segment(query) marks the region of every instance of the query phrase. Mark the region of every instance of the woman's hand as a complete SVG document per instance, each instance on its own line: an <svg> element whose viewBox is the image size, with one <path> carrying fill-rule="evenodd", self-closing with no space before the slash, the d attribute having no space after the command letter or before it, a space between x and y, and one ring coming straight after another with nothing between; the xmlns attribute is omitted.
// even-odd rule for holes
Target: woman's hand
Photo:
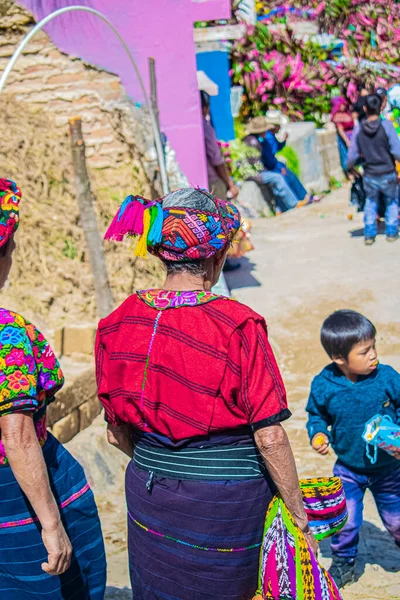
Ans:
<svg viewBox="0 0 400 600"><path fill-rule="evenodd" d="M308 525L306 529L306 530L303 531L304 534L308 543L309 544L314 555L317 559L318 555L319 547L318 542L315 538L311 531L311 530Z"/></svg>
<svg viewBox="0 0 400 600"><path fill-rule="evenodd" d="M313 449L322 455L328 455L329 453L329 439L326 435L326 434L319 432L313 436L311 444Z"/></svg>
<svg viewBox="0 0 400 600"><path fill-rule="evenodd" d="M228 190L233 198L231 199L236 199L239 194L239 191L233 182L234 181L231 181Z"/></svg>
<svg viewBox="0 0 400 600"><path fill-rule="evenodd" d="M121 451L125 454L130 458L133 458L134 454L134 445L132 437L132 430L129 424L118 425L114 425L108 424L107 429L107 438L109 443Z"/></svg>
<svg viewBox="0 0 400 600"><path fill-rule="evenodd" d="M53 576L57 576L62 574L67 571L71 564L72 548L70 541L61 522L59 522L55 527L47 529L43 528L42 531L42 539L48 554L47 562L41 565L43 571Z"/></svg>

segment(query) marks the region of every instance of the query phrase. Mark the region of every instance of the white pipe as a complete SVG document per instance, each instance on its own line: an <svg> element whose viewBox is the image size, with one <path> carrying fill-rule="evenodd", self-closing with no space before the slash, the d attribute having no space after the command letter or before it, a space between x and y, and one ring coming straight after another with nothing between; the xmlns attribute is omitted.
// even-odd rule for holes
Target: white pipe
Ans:
<svg viewBox="0 0 400 600"><path fill-rule="evenodd" d="M144 98L146 106L150 114L154 139L158 160L163 191L164 195L169 192L168 180L165 166L164 155L160 133L157 124L157 120L148 97L143 81L135 61L126 43L118 31L104 14L95 9L82 6L70 6L59 9L48 15L35 25L18 46L2 74L0 80L0 95L2 92L8 77L16 62L26 46L33 37L39 31L49 22L54 18L70 11L83 11L91 13L97 16L109 26L117 36L124 48L128 56L134 70L139 81Z"/></svg>

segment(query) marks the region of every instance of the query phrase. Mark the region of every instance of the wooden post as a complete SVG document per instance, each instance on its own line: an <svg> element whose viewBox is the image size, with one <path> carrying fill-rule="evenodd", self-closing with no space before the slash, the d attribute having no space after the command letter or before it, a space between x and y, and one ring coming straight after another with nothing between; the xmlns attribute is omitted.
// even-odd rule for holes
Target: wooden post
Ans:
<svg viewBox="0 0 400 600"><path fill-rule="evenodd" d="M82 135L82 125L80 117L73 117L69 119L72 153L72 159L74 171L76 193L80 216L85 237L95 289L97 312L102 319L113 311L113 299L111 289L109 283L105 257L100 234L98 229L96 216L93 205L93 196L90 185L86 164L85 147Z"/></svg>
<svg viewBox="0 0 400 600"><path fill-rule="evenodd" d="M164 147L162 143L162 139L159 118L159 110L158 103L157 86L155 66L155 60L153 57L149 57L148 60L150 80L150 101L152 110L155 117L156 122L157 136L160 144L163 150L162 156L163 164L160 164L160 172L162 182L163 180L163 175L161 172L161 168L164 172L164 177L166 180L168 187L168 180L166 171L165 152ZM164 193L166 193L164 189Z"/></svg>
<svg viewBox="0 0 400 600"><path fill-rule="evenodd" d="M150 99L154 114L155 115L158 128L158 131L160 131L159 116L158 100L157 89L156 77L155 68L155 60L153 57L149 57L148 61L149 63L150 87Z"/></svg>

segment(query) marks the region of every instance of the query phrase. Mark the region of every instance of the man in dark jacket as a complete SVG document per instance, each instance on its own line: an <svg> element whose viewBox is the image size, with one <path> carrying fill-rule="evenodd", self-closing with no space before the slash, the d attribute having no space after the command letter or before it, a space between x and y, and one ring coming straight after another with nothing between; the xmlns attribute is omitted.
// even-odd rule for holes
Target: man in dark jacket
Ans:
<svg viewBox="0 0 400 600"><path fill-rule="evenodd" d="M352 168L361 157L363 161L364 169L364 187L366 195L366 201L364 211L364 232L366 245L372 245L375 241L377 230L377 222L378 208L380 193L384 198L386 209L385 215L387 240L391 242L397 240L399 236L398 214L399 210L398 189L398 180L395 161L400 161L400 142L391 121L380 120L381 102L379 95L373 94L366 98L365 109L367 116L355 130L352 139L348 155L347 168Z"/></svg>

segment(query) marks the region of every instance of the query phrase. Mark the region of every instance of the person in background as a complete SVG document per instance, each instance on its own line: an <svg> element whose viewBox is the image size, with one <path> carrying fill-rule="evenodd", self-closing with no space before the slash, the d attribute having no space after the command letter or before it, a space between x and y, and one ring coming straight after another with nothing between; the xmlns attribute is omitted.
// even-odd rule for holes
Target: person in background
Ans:
<svg viewBox="0 0 400 600"><path fill-rule="evenodd" d="M331 121L336 126L339 153L341 165L344 172L347 174L347 163L348 149L350 145L352 133L354 128L354 121L350 109L349 103L343 96L332 99Z"/></svg>
<svg viewBox="0 0 400 600"><path fill-rule="evenodd" d="M375 92L381 99L381 117L385 119L390 111L390 107L388 101L388 93L386 89L382 87L378 87Z"/></svg>
<svg viewBox="0 0 400 600"><path fill-rule="evenodd" d="M387 241L392 242L397 240L399 228L398 221L398 179L395 160L400 161L400 142L392 123L387 120L382 121L380 117L381 109L381 99L376 93L366 97L365 109L367 117L355 129L349 150L347 168L352 169L359 159L363 158L364 174L364 188L366 196L366 201L364 211L364 233L366 245L372 245L375 241L377 233L377 219L380 194L383 195L386 208L385 215Z"/></svg>
<svg viewBox="0 0 400 600"><path fill-rule="evenodd" d="M228 192L231 198L235 199L238 195L238 191L226 168L220 148L218 144L216 134L210 119L210 97L208 93L202 90L200 93L203 119L204 138L206 154L208 181L209 190L220 199L226 200Z"/></svg>
<svg viewBox="0 0 400 600"><path fill-rule="evenodd" d="M318 202L321 199L308 194L306 190L296 175L282 162L278 160L275 156L277 152L285 147L287 141L279 142L276 137L280 130L282 121L282 114L277 111L269 111L269 115L262 117L256 117L249 122L246 131L247 135L256 134L261 146L261 161L267 171L282 175L287 185L290 189L296 199L296 206L300 207L314 202Z"/></svg>
<svg viewBox="0 0 400 600"><path fill-rule="evenodd" d="M312 448L322 455L327 455L330 444L338 457L332 472L342 480L347 502L348 520L343 529L332 537L331 547L333 556L332 566L329 571L339 588L353 582L359 537L359 531L363 521L363 499L367 488L373 494L379 514L385 527L393 538L397 546L400 547L400 451L392 455L379 448L376 463L372 464L367 456L365 443L362 436L366 423L377 414L388 415L395 423L400 424L400 374L391 367L379 363L375 346L376 330L373 324L361 314L351 310L338 310L326 319L321 329L321 344L332 361L313 381L307 406L308 418L307 428Z"/></svg>
<svg viewBox="0 0 400 600"><path fill-rule="evenodd" d="M30 600L34 598L59 600L103 600L106 586L106 558L101 528L93 495L80 465L46 428L46 413L48 405L55 400L56 393L64 385L64 376L50 345L37 328L22 316L5 308L0 308L0 590L0 598L6 600ZM12 181L0 178L0 287L4 287L10 271L15 247L14 235L19 223L19 201L22 193Z"/></svg>
<svg viewBox="0 0 400 600"><path fill-rule="evenodd" d="M275 210L277 215L292 209L298 205L298 200L287 184L282 174L264 170L253 175L247 178L248 181L254 181L258 186L266 185L271 190L275 204ZM253 165L261 160L262 150L262 145L259 138L259 130L264 130L265 126L263 121L258 129L256 119L253 119L253 123L247 127L247 135L243 138L243 142L250 147L258 151L259 155L247 158L248 162Z"/></svg>
<svg viewBox="0 0 400 600"><path fill-rule="evenodd" d="M356 101L352 106L352 117L355 124L361 123L366 117L366 114L364 109L366 98L369 94L368 90L364 84L360 84L358 87L358 91L359 95Z"/></svg>

